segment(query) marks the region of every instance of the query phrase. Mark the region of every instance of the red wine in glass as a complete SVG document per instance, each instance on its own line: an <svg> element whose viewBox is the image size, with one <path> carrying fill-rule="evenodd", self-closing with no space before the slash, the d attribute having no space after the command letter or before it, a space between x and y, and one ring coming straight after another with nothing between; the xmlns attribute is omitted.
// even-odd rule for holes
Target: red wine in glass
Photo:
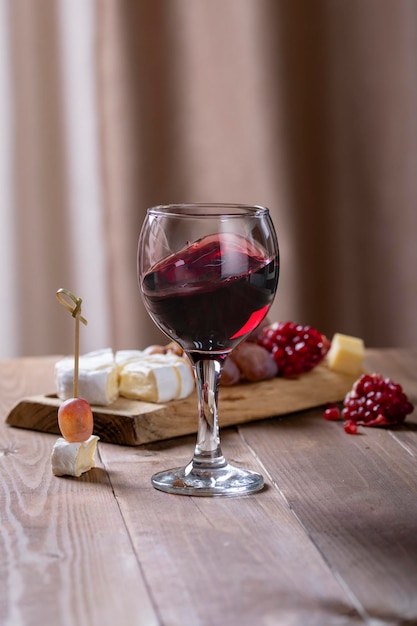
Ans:
<svg viewBox="0 0 417 626"><path fill-rule="evenodd" d="M252 245L240 235L227 233L206 236L164 259L144 275L141 289L150 315L167 334L176 339L186 352L193 351L208 353L229 351L255 328L266 315L275 293L279 265L275 257L271 258L258 247Z"/></svg>

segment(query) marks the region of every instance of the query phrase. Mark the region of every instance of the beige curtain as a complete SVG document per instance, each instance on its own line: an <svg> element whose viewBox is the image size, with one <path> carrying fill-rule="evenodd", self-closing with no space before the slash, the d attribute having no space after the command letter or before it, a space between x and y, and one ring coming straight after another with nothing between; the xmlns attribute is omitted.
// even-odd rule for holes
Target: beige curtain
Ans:
<svg viewBox="0 0 417 626"><path fill-rule="evenodd" d="M335 331L362 336L368 346L417 346L417 0L91 0L0 0L6 25L0 74L10 107L0 107L7 144L2 150L5 187L1 210L6 218L1 257L3 267L2 356L70 352L72 323L53 295L63 285L83 297L83 310L90 323L82 332L83 349L141 347L163 339L150 321L141 302L136 283L136 243L146 208L154 204L187 201L223 201L265 204L271 209L281 246L281 279L271 319L290 319L314 325L331 337Z"/></svg>

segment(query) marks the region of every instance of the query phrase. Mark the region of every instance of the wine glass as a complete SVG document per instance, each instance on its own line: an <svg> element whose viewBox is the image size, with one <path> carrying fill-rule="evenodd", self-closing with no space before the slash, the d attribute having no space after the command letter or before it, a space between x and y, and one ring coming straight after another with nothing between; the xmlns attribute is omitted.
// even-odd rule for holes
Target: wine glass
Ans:
<svg viewBox="0 0 417 626"><path fill-rule="evenodd" d="M192 459L187 466L159 472L152 477L153 486L162 491L186 495L227 496L251 493L260 490L264 484L263 477L258 473L230 465L223 455L220 444L218 417L218 390L223 364L230 352L254 330L266 315L274 299L279 275L279 254L276 234L268 209L260 206L229 204L199 204L159 205L148 210L140 234L138 246L138 281L146 309L155 323L170 339L178 343L188 356L194 368L198 401L198 422L197 441Z"/></svg>

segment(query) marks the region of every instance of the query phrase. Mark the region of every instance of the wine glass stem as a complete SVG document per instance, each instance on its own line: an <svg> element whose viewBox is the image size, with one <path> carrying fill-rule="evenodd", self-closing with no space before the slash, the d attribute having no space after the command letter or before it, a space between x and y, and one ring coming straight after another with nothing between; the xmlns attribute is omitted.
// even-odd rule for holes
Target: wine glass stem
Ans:
<svg viewBox="0 0 417 626"><path fill-rule="evenodd" d="M223 359L201 359L197 360L194 358L194 368L196 376L196 383L198 398L198 406L199 414L197 440L192 463L195 468L208 469L214 469L224 467L226 462L221 450L220 442L218 418L218 396L219 384L222 367Z"/></svg>

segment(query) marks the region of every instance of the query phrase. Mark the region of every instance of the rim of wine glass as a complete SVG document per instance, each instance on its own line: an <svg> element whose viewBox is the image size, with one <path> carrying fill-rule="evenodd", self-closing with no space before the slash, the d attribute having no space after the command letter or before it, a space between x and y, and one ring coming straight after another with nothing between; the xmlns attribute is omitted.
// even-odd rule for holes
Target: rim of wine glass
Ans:
<svg viewBox="0 0 417 626"><path fill-rule="evenodd" d="M165 215L187 217L212 218L216 216L228 217L229 218L240 217L243 215L260 216L269 214L269 209L263 205L232 203L199 203L179 203L162 205L158 205L148 208L147 212L151 215ZM204 214L204 209L211 211Z"/></svg>

